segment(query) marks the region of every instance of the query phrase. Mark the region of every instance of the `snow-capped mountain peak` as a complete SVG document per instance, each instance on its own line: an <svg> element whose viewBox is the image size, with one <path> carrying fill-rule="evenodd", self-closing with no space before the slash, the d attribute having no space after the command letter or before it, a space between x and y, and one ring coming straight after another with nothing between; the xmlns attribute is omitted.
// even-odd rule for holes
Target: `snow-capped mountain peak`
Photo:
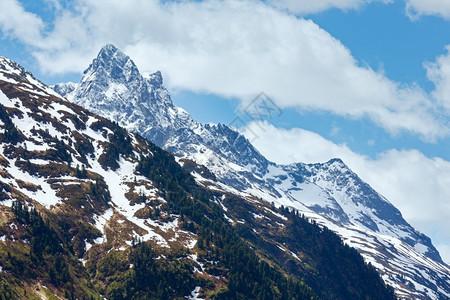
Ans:
<svg viewBox="0 0 450 300"><path fill-rule="evenodd" d="M131 96L133 91L141 88L144 82L137 67L131 59L121 51L112 45L106 45L101 50L98 55L84 72L81 82L83 82L85 88L81 89L76 89L73 94L74 97L88 101L92 101L89 103L96 103L101 107L108 105L123 105L128 101L137 99L130 99L127 95ZM114 97L115 101L107 101L112 99L112 94L119 97ZM104 101L99 102L100 98Z"/></svg>
<svg viewBox="0 0 450 300"><path fill-rule="evenodd" d="M102 47L97 57L88 69L83 73L86 75L94 73L98 73L100 71L108 74L111 79L123 82L129 82L133 81L139 74L139 70L131 59L121 51L113 45L109 44ZM83 77L88 80L89 76L88 76Z"/></svg>
<svg viewBox="0 0 450 300"><path fill-rule="evenodd" d="M164 86L161 73L157 71L144 77L130 58L113 45L107 45L102 48L97 57L85 71L79 84L73 89L65 84L58 84L53 88L63 96L72 101L112 120L131 131L140 133L148 137L158 145L164 144L176 128L193 126L194 121L184 110L174 106L167 91Z"/></svg>

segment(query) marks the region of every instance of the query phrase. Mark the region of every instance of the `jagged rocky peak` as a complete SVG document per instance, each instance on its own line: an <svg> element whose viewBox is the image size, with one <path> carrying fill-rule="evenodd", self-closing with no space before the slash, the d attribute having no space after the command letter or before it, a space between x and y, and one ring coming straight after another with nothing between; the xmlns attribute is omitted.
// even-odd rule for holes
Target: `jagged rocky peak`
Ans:
<svg viewBox="0 0 450 300"><path fill-rule="evenodd" d="M70 94L76 89L77 85L77 84L72 82L69 82L65 83L59 83L53 86L51 86L57 93L64 97L65 97Z"/></svg>
<svg viewBox="0 0 450 300"><path fill-rule="evenodd" d="M326 165L330 166L335 165L333 166L344 168L348 168L348 167L344 162L342 159L338 158L333 158L331 159L325 163Z"/></svg>
<svg viewBox="0 0 450 300"><path fill-rule="evenodd" d="M418 247L423 250L422 253L440 263L443 263L439 253L428 237L414 229L403 217L401 213L396 207L364 181L355 173L339 158L334 158L324 163L310 164L297 164L298 170L302 174L310 181L321 187L331 195L343 209L352 222L378 233L396 237L413 247Z"/></svg>
<svg viewBox="0 0 450 300"><path fill-rule="evenodd" d="M342 159L338 158L333 158L323 163L318 163L310 164L311 167L317 169L323 169L331 171L344 172L349 172L353 173L351 170L345 163Z"/></svg>
<svg viewBox="0 0 450 300"><path fill-rule="evenodd" d="M153 92L159 89L164 89L162 75L160 71L144 76L140 72L138 68L130 57L115 46L111 44L107 44L101 48L100 52L88 68L84 71L82 79L76 88L76 92L79 99L81 91L86 92L95 96L95 93L90 93L89 84L95 84L107 88L103 93L105 98L117 100L116 94L120 94L124 97L128 97L140 98L140 100L148 100L148 93ZM76 96L73 100L77 100ZM84 97L88 96L85 93Z"/></svg>
<svg viewBox="0 0 450 300"><path fill-rule="evenodd" d="M68 94L63 95L74 102L91 109L95 112L119 110L125 108L130 108L138 103L140 95L148 89L145 81L133 61L114 45L108 44L103 47L97 56L85 71L79 84L71 92L66 85L61 85L60 91L66 89ZM119 121L116 116L112 116L112 119Z"/></svg>
<svg viewBox="0 0 450 300"><path fill-rule="evenodd" d="M106 44L100 51L97 57L93 62L89 68L85 72L85 74L92 70L93 71L97 71L102 68L104 71L111 79L116 80L128 82L136 79L140 75L139 71L137 67L131 59L115 46L110 44Z"/></svg>
<svg viewBox="0 0 450 300"><path fill-rule="evenodd" d="M155 88L158 88L163 86L163 79L162 75L160 71L156 71L156 72L151 74L147 76L146 77L147 80L149 84Z"/></svg>
<svg viewBox="0 0 450 300"><path fill-rule="evenodd" d="M138 68L130 57L115 46L111 44L107 44L101 48L100 52L89 67L89 68L84 71L85 78L90 73L94 72L106 76L111 80L123 83L141 81L143 81L143 77ZM149 85L155 88L159 88L163 86L163 79L160 70L155 72L144 77L149 84Z"/></svg>
<svg viewBox="0 0 450 300"><path fill-rule="evenodd" d="M97 56L86 70L81 80L74 88L68 84L58 84L54 88L57 92L69 100L111 120L115 121L130 131L139 132L144 136L158 145L162 147L171 134L178 129L190 127L193 120L185 111L176 107L172 102L168 91L163 85L162 73L158 71L149 75L143 76L129 56L113 45L109 44L103 47Z"/></svg>

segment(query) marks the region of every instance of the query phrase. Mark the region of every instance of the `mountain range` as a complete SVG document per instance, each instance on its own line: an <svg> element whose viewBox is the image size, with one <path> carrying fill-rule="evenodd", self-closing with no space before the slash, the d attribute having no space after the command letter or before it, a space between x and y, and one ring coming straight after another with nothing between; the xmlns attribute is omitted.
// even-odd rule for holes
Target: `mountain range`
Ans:
<svg viewBox="0 0 450 300"><path fill-rule="evenodd" d="M219 184L212 173L194 161L174 156L137 134L130 133L117 124L68 101L36 79L18 64L4 57L0 59L0 299L327 299L394 299L393 290L385 284L372 266L366 263L356 250L344 244L337 235L292 209L271 205L260 199L245 199L223 189L215 189L213 184ZM196 183L195 174L201 174L213 183L209 188Z"/></svg>
<svg viewBox="0 0 450 300"><path fill-rule="evenodd" d="M105 45L86 71L78 84L58 84L53 88L71 101L113 121L132 132L136 132L178 157L191 160L205 167L214 175L214 179L192 171L199 184L232 193L243 198L258 198L275 205L293 208L340 235L346 243L358 249L363 256L377 268L385 281L395 288L398 296L433 298L450 297L450 269L443 261L429 238L415 229L404 220L399 210L362 180L339 159L333 159L325 163L278 165L269 161L255 149L247 139L231 127L221 124L202 124L196 121L184 110L174 105L167 90L164 86L161 73L156 72L148 76L142 76L131 58L112 45Z"/></svg>
<svg viewBox="0 0 450 300"><path fill-rule="evenodd" d="M393 205L364 182L339 159L317 164L278 165L265 159L240 132L222 124L202 124L194 120L187 112L173 104L159 72L143 77L133 61L113 45L105 45L85 72L79 84L65 83L49 88L12 60L0 58L0 299L99 299L198 298L217 299L389 299L397 298L420 299L450 299L450 269L442 260L430 239L410 226Z"/></svg>

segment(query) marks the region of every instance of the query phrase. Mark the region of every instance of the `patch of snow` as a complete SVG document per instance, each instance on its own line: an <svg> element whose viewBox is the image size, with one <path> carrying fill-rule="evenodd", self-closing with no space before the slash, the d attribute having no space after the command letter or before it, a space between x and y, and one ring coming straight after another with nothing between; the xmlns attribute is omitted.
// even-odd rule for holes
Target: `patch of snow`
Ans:
<svg viewBox="0 0 450 300"><path fill-rule="evenodd" d="M273 211L273 210L270 209L265 207L265 210L278 217L284 220L285 221L287 221L288 220L286 216L285 218L285 216Z"/></svg>
<svg viewBox="0 0 450 300"><path fill-rule="evenodd" d="M0 89L0 104L6 107L13 108L15 107L13 101L16 99L9 99ZM1 72L0 74L1 75ZM1 80L1 77L0 78Z"/></svg>
<svg viewBox="0 0 450 300"><path fill-rule="evenodd" d="M277 246L278 248L284 252L287 252L287 250L278 245Z"/></svg>
<svg viewBox="0 0 450 300"><path fill-rule="evenodd" d="M264 215L252 213L254 218L257 219L261 219L266 217Z"/></svg>
<svg viewBox="0 0 450 300"><path fill-rule="evenodd" d="M204 298L199 298L198 295L199 297L200 289L202 289L198 286L196 286L192 292L191 293L191 294L188 299L191 300L201 300Z"/></svg>
<svg viewBox="0 0 450 300"><path fill-rule="evenodd" d="M114 212L111 208L109 208L101 215L100 216L96 215L94 216L95 224L94 224L97 229L103 233L104 232L104 228L106 225L106 224L111 218L113 216ZM104 242L106 240L102 237L97 239L93 241L97 244L96 240L101 239L101 241L100 243Z"/></svg>
<svg viewBox="0 0 450 300"><path fill-rule="evenodd" d="M130 174L133 174L136 164L125 160L122 157L119 162L120 167L117 171L108 170L104 170L96 160L89 158L89 163L95 171L103 177L110 190L111 201L115 206L118 212L125 216L127 220L133 223L147 232L147 233L139 237L144 241L149 240L153 240L163 247L169 247L168 243L162 236L158 234L148 225L151 220L143 220L134 216L137 211L145 206L145 204L135 205L132 206L129 201L125 196L125 193L129 190L128 186L124 183L124 179L127 179ZM174 224L169 225L163 225L162 227L166 228L174 226ZM159 223L155 226L161 227Z"/></svg>
<svg viewBox="0 0 450 300"><path fill-rule="evenodd" d="M89 251L89 250L92 246L92 244L91 244L85 240L85 250L88 251ZM95 241L94 242L95 244Z"/></svg>
<svg viewBox="0 0 450 300"><path fill-rule="evenodd" d="M297 256L298 255L293 252L291 252L291 255L299 261L301 261L301 259Z"/></svg>
<svg viewBox="0 0 450 300"><path fill-rule="evenodd" d="M414 249L419 252L424 254L424 253L428 252L429 248L426 246L420 243L418 243L414 245Z"/></svg>
<svg viewBox="0 0 450 300"><path fill-rule="evenodd" d="M227 221L232 224L234 222L228 215L224 213L224 216Z"/></svg>
<svg viewBox="0 0 450 300"><path fill-rule="evenodd" d="M104 94L106 98L111 98L117 95L119 95L125 92L127 92L128 88L123 84L122 83L118 83L110 82L108 88L104 93Z"/></svg>
<svg viewBox="0 0 450 300"><path fill-rule="evenodd" d="M49 208L61 202L55 191L50 186L44 178L33 176L27 173L22 171L15 165L15 161L11 162L9 167L6 167L7 172L13 176L13 178L19 178L26 182L32 182L37 185L41 187L41 189L36 191L30 191L26 189L20 189L22 193L23 193L30 198L36 200L47 208ZM15 185L10 178L9 182L11 185Z"/></svg>
<svg viewBox="0 0 450 300"><path fill-rule="evenodd" d="M186 247L191 250L194 249L194 248L197 243L197 239L193 239L188 241L187 240Z"/></svg>
<svg viewBox="0 0 450 300"><path fill-rule="evenodd" d="M41 159L29 159L30 162L34 164L41 165L48 165L50 161L45 160Z"/></svg>
<svg viewBox="0 0 450 300"><path fill-rule="evenodd" d="M100 244L105 242L105 239L103 237L99 237L95 239L92 241L96 244Z"/></svg>

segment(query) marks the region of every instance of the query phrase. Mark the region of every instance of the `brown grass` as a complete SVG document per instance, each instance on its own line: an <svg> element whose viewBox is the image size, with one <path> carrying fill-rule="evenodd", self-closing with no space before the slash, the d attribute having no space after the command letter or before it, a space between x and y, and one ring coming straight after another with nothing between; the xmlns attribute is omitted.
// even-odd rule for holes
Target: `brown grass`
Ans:
<svg viewBox="0 0 450 300"><path fill-rule="evenodd" d="M22 180L18 179L15 179L16 183L18 184L20 188L24 188L28 190L29 191L35 192L42 189L41 187L30 182L26 182Z"/></svg>

